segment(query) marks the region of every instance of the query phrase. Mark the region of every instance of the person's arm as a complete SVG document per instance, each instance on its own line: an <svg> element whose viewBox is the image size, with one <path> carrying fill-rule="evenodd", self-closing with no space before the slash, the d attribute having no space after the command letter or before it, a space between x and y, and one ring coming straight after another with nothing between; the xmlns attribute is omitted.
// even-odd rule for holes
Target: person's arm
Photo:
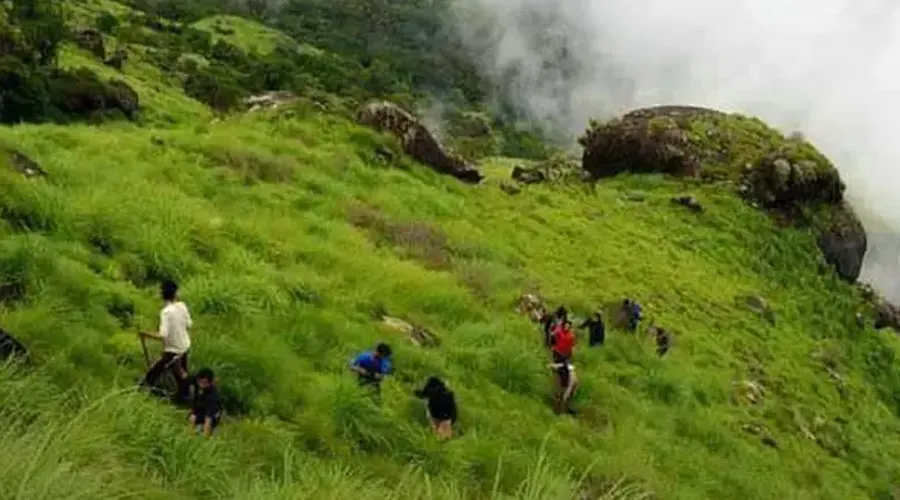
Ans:
<svg viewBox="0 0 900 500"><path fill-rule="evenodd" d="M164 340L168 334L168 310L163 310L160 314L160 324L158 332L140 332L140 335L147 338L152 338L158 340Z"/></svg>
<svg viewBox="0 0 900 500"><path fill-rule="evenodd" d="M351 369L360 375L364 376L368 375L368 371L362 366L362 362L366 359L366 353L362 353L357 356L351 361L350 366Z"/></svg>
<svg viewBox="0 0 900 500"><path fill-rule="evenodd" d="M382 374L385 375L389 375L393 373L393 365L391 360L385 357L382 361Z"/></svg>
<svg viewBox="0 0 900 500"><path fill-rule="evenodd" d="M205 437L210 437L212 434L212 417L210 416L206 416L205 418L203 431Z"/></svg>

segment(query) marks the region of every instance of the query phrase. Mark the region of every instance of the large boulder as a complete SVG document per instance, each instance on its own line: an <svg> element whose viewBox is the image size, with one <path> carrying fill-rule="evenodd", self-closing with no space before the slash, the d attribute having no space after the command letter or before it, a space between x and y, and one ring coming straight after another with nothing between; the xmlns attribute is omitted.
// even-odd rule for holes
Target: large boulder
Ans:
<svg viewBox="0 0 900 500"><path fill-rule="evenodd" d="M447 151L427 128L411 114L394 104L386 101L374 101L366 104L358 110L356 118L360 124L371 127L383 132L389 132L398 138L405 152L440 173L453 176L465 182L474 183L480 182L483 178L480 172L460 157Z"/></svg>
<svg viewBox="0 0 900 500"><path fill-rule="evenodd" d="M108 84L109 86L110 102L112 106L118 108L128 119L133 120L137 119L140 109L140 101L139 96L133 88L125 82L121 80L111 80Z"/></svg>
<svg viewBox="0 0 900 500"><path fill-rule="evenodd" d="M103 36L99 31L88 28L75 31L75 39L77 46L92 53L97 59L104 60L106 56L106 51Z"/></svg>
<svg viewBox="0 0 900 500"><path fill-rule="evenodd" d="M819 235L818 244L826 260L842 278L852 282L858 278L867 246L865 230L850 206L844 200L844 185L835 166L811 144L798 135L786 136L756 118L692 106L662 106L635 110L606 123L593 122L579 141L583 147L582 168L596 179L625 173L657 173L715 181L727 181L739 186L740 194L751 203L777 213L792 222L814 228Z"/></svg>
<svg viewBox="0 0 900 500"><path fill-rule="evenodd" d="M709 179L738 180L748 165L754 167L777 152L792 164L800 164L805 161L822 166L826 173L833 168L828 160L811 145L800 137L787 137L758 119L737 114L730 114L706 108L687 106L661 106L631 111L623 116L605 123L593 122L578 142L583 146L582 167L595 177L607 177L626 172L641 173L661 173L680 176L698 176Z"/></svg>

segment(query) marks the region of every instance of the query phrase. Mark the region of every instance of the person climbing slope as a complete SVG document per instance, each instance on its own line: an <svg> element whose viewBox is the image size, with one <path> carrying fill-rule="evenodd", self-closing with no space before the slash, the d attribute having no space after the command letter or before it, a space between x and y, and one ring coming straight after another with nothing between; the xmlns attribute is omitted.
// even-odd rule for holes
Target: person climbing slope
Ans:
<svg viewBox="0 0 900 500"><path fill-rule="evenodd" d="M213 371L205 367L196 374L194 382L195 388L192 409L189 419L191 425L197 432L209 437L217 426L221 415L221 401Z"/></svg>
<svg viewBox="0 0 900 500"><path fill-rule="evenodd" d="M555 413L560 414L564 412L574 416L576 412L571 406L571 400L578 383L575 373L574 367L569 361L564 362L557 362L549 364L547 367L555 371L554 410Z"/></svg>
<svg viewBox="0 0 900 500"><path fill-rule="evenodd" d="M157 362L151 366L140 386L147 388L153 388L161 375L168 369L172 372L178 384L178 391L175 397L177 403L186 403L190 395L190 384L188 374L188 355L191 345L189 331L192 326L192 319L186 304L177 297L178 287L175 282L168 280L161 284L161 293L164 304L160 314L160 324L158 332L140 332L141 337L162 341L164 348L163 353Z"/></svg>
<svg viewBox="0 0 900 500"><path fill-rule="evenodd" d="M622 307L627 319L627 328L629 332L635 332L642 317L642 308L637 302L631 299L625 299Z"/></svg>
<svg viewBox="0 0 900 500"><path fill-rule="evenodd" d="M420 399L427 399L427 404L426 408L429 420L434 431L440 439L450 439L452 436L452 425L456 422L457 416L457 407L454 394L440 378L431 375L423 388L414 392L415 396Z"/></svg>
<svg viewBox="0 0 900 500"><path fill-rule="evenodd" d="M586 319L580 326L580 328L587 328L589 332L589 345L592 346L605 344L605 326L603 320L601 311L597 311L594 315Z"/></svg>
<svg viewBox="0 0 900 500"><path fill-rule="evenodd" d="M352 370L357 373L360 385L365 386L372 385L376 390L380 390L380 384L384 377L392 372L393 368L391 360L392 352L391 348L386 343L379 343L373 351L367 351L360 354L352 360L350 365Z"/></svg>
<svg viewBox="0 0 900 500"><path fill-rule="evenodd" d="M559 323L553 330L551 341L551 350L554 362L559 363L566 362L571 359L576 339L575 335L571 328L571 322L566 319Z"/></svg>

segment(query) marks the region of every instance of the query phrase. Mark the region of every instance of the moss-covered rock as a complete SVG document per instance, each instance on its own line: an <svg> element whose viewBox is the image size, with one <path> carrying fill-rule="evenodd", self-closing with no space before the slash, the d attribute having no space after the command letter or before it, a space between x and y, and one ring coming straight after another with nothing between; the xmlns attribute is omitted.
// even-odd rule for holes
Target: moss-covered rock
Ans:
<svg viewBox="0 0 900 500"><path fill-rule="evenodd" d="M729 181L739 186L741 195L754 204L776 212L794 222L812 226L819 233L819 245L826 259L844 280L855 281L858 277L867 245L864 228L843 197L845 187L835 166L811 144L798 136L788 137L755 118L703 108L684 106L663 106L636 110L606 123L593 122L579 141L583 147L582 168L596 179L624 173L657 173L715 181Z"/></svg>
<svg viewBox="0 0 900 500"><path fill-rule="evenodd" d="M775 153L795 164L810 162L832 169L831 163L809 143L798 137L787 137L758 119L737 114L730 114L706 108L683 106L662 106L632 111L621 117L605 123L593 122L578 142L584 147L582 162L584 169L596 177L606 177L625 172L656 173L684 176L698 176L706 179L735 180L740 178L748 166L753 166Z"/></svg>
<svg viewBox="0 0 900 500"><path fill-rule="evenodd" d="M564 155L554 155L547 159L528 166L515 166L511 174L512 179L523 184L530 184L546 182L557 182L582 179L582 171L580 164L576 158Z"/></svg>

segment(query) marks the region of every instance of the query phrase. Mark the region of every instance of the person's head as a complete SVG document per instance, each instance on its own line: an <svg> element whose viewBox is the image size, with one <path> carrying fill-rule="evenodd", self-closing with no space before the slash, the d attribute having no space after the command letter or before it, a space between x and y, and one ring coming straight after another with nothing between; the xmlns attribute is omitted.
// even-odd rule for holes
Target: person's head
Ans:
<svg viewBox="0 0 900 500"><path fill-rule="evenodd" d="M162 283L161 288L161 294L163 301L170 302L175 300L177 295L178 290L178 286L173 280L167 280Z"/></svg>
<svg viewBox="0 0 900 500"><path fill-rule="evenodd" d="M198 386L203 389L207 389L213 384L214 380L214 374L212 370L208 368L203 368L197 373L195 378Z"/></svg>
<svg viewBox="0 0 900 500"><path fill-rule="evenodd" d="M375 355L380 358L388 358L392 356L392 351L389 345L385 343L379 343L375 349Z"/></svg>
<svg viewBox="0 0 900 500"><path fill-rule="evenodd" d="M435 376L431 376L427 381L425 386L425 390L426 394L437 394L446 391L447 388L445 383L439 378Z"/></svg>
<svg viewBox="0 0 900 500"><path fill-rule="evenodd" d="M626 298L623 302L623 307L629 307L632 303L631 299L630 298Z"/></svg>
<svg viewBox="0 0 900 500"><path fill-rule="evenodd" d="M560 306L556 311L554 316L558 319L563 319L567 318L567 311L565 307L564 306Z"/></svg>

